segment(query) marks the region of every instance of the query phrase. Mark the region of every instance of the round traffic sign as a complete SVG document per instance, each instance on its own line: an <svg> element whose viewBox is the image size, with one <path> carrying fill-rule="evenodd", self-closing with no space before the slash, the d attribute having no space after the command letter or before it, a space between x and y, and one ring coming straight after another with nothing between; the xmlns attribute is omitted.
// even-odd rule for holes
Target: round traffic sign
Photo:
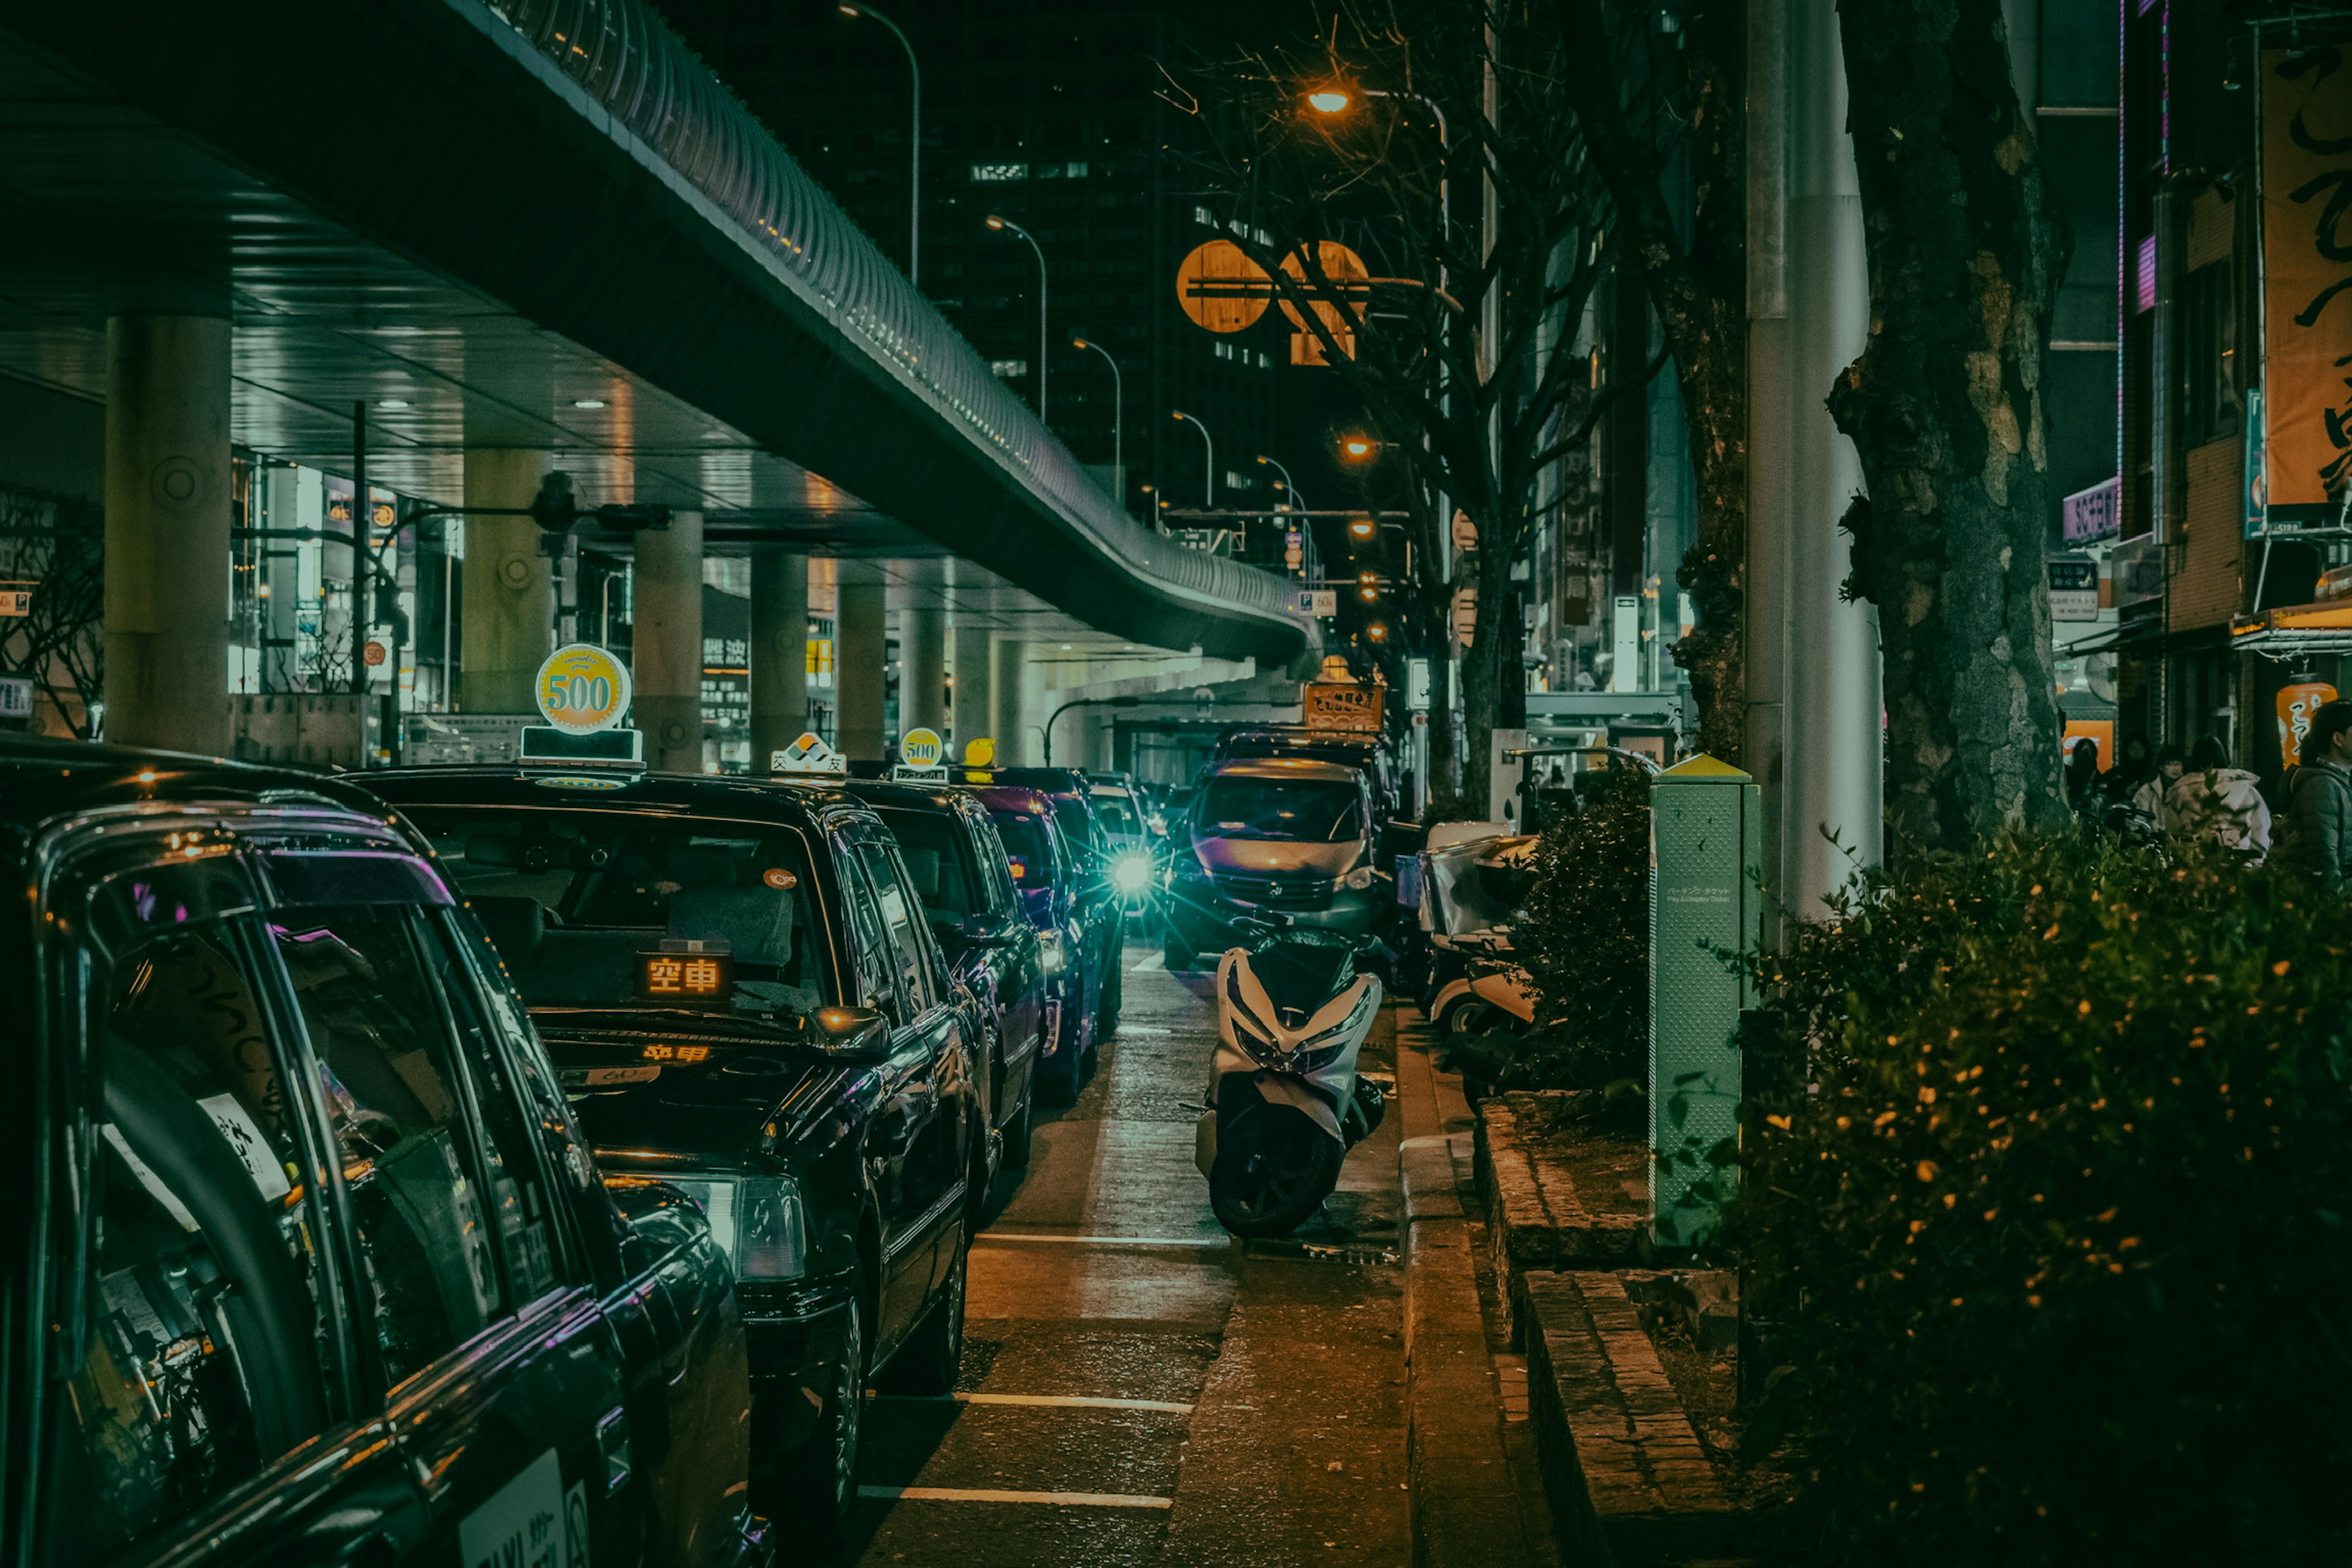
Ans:
<svg viewBox="0 0 2352 1568"><path fill-rule="evenodd" d="M550 725L572 734L587 734L616 727L628 709L633 693L628 671L612 653L593 644L576 643L556 649L541 667L534 680L534 693L540 712Z"/></svg>
<svg viewBox="0 0 2352 1568"><path fill-rule="evenodd" d="M945 752L944 742L937 732L928 728L918 728L908 731L902 737L900 745L901 760L906 765L927 768L938 765L942 762Z"/></svg>
<svg viewBox="0 0 2352 1568"><path fill-rule="evenodd" d="M372 668L383 666L386 661L388 655L385 647L382 642L371 639L364 644L362 653L363 664Z"/></svg>
<svg viewBox="0 0 2352 1568"><path fill-rule="evenodd" d="M1317 252L1317 278L1310 281L1303 254L1296 251L1283 258L1280 268L1310 294L1309 309L1335 336L1344 339L1366 315L1370 296L1370 274L1361 258L1348 247L1335 240L1319 241ZM1311 331L1307 314L1287 297L1279 301L1284 313L1300 332Z"/></svg>
<svg viewBox="0 0 2352 1568"><path fill-rule="evenodd" d="M1239 332L1258 321L1273 299L1273 288L1266 273L1231 240L1214 239L1195 247L1180 264L1176 287L1181 307L1199 327L1220 333Z"/></svg>

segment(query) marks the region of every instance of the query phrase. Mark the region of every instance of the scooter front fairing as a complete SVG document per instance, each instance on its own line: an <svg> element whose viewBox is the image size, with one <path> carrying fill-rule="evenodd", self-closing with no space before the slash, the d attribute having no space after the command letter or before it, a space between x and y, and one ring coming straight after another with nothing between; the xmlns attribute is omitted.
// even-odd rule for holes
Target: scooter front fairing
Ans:
<svg viewBox="0 0 2352 1568"><path fill-rule="evenodd" d="M1354 1103L1360 1051L1381 1005L1383 992L1377 975L1360 973L1294 1026L1284 1026L1281 1013L1251 967L1247 951L1234 947L1221 958L1216 976L1219 1033L1202 1112L1196 1130L1196 1165L1206 1176L1215 1160L1221 1088L1235 1074L1250 1080L1260 1101L1295 1108L1343 1146L1353 1141L1342 1124L1342 1112Z"/></svg>

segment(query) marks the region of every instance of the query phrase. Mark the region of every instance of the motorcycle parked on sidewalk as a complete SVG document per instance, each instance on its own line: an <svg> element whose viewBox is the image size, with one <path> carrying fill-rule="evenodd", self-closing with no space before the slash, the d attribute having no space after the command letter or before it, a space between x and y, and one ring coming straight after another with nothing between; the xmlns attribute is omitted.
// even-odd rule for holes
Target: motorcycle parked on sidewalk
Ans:
<svg viewBox="0 0 2352 1568"><path fill-rule="evenodd" d="M1287 1236L1315 1214L1336 1188L1345 1152L1378 1128L1386 1109L1383 1086L1359 1068L1359 1057L1382 1002L1379 975L1360 971L1359 962L1378 952L1377 942L1318 928L1244 918L1234 924L1257 940L1224 952L1215 974L1218 1035L1204 1108L1196 1127L1196 1165L1209 1182L1213 1211L1228 1232L1244 1238Z"/></svg>

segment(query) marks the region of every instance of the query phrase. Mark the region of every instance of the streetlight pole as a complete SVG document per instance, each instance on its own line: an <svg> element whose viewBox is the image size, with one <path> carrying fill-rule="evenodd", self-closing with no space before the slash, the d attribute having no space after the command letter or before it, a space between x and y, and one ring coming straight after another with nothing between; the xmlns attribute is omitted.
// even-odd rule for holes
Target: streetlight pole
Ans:
<svg viewBox="0 0 2352 1568"><path fill-rule="evenodd" d="M1036 257L1039 279L1039 344L1037 372L1038 411L1041 423L1047 419L1047 309L1048 289L1046 262L1042 247L1032 235L1018 224L997 215L991 215L984 219L986 227L1012 234L1027 242Z"/></svg>
<svg viewBox="0 0 2352 1568"><path fill-rule="evenodd" d="M1207 479L1203 508L1213 508L1215 468L1213 440L1206 426L1195 416L1181 410L1171 411L1175 419L1190 423L1200 430L1205 444L1207 455Z"/></svg>
<svg viewBox="0 0 2352 1568"><path fill-rule="evenodd" d="M1259 464L1271 467L1279 475L1290 495L1292 505L1291 510L1307 510L1307 505L1298 491L1289 472L1284 465L1268 456L1259 455L1255 460Z"/></svg>
<svg viewBox="0 0 2352 1568"><path fill-rule="evenodd" d="M910 227L908 273L910 283L919 284L919 215L920 198L921 87L919 64L912 47L901 29L886 16L864 5L840 4L836 8L844 16L854 20L867 16L882 24L899 42L906 54L910 69L912 87L912 110L910 143Z"/></svg>
<svg viewBox="0 0 2352 1568"><path fill-rule="evenodd" d="M1099 353L1110 366L1114 380L1114 468L1118 477L1121 509L1125 510L1123 449L1123 378L1118 363L1101 344L1082 337L1072 340L1075 348Z"/></svg>

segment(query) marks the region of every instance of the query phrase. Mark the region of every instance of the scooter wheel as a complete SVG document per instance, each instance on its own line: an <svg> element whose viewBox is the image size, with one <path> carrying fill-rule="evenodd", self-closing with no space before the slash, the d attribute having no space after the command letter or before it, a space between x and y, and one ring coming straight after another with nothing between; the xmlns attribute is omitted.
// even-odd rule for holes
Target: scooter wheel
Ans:
<svg viewBox="0 0 2352 1568"><path fill-rule="evenodd" d="M1239 1238L1286 1237L1319 1211L1323 1202L1336 1188L1344 1152L1339 1142L1303 1115L1288 1108L1269 1106L1223 1131L1209 1178L1213 1211L1222 1226Z"/></svg>

